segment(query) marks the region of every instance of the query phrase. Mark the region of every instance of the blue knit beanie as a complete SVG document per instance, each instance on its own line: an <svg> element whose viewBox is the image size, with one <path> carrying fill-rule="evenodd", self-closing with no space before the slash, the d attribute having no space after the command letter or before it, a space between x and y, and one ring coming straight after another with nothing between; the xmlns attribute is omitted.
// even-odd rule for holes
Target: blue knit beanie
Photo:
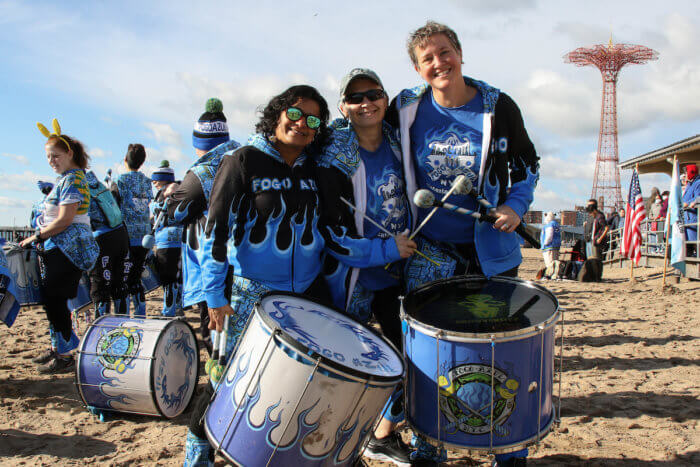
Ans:
<svg viewBox="0 0 700 467"><path fill-rule="evenodd" d="M217 98L211 98L206 101L205 111L194 125L193 138L193 146L198 149L208 151L221 144L230 140L226 118L223 112L223 103Z"/></svg>
<svg viewBox="0 0 700 467"><path fill-rule="evenodd" d="M169 167L169 161L163 160L161 163L159 169L155 170L151 176L151 181L162 181L173 182L175 181L174 170Z"/></svg>

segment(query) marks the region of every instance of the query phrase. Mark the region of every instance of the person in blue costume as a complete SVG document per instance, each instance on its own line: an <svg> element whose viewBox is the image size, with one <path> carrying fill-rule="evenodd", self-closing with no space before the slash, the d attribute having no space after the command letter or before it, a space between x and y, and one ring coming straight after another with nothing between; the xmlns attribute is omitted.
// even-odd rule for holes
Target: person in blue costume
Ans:
<svg viewBox="0 0 700 467"><path fill-rule="evenodd" d="M195 306L199 309L201 334L205 347L212 353L212 342L209 329L209 313L203 293L201 269L201 240L206 220L211 189L215 175L223 156L231 153L241 146L237 141L230 140L226 117L223 112L223 103L217 98L209 98L205 105L205 111L195 123L192 139L197 159L184 176L182 182L169 185L163 194L168 200L168 221L183 226L184 234L182 249L183 307Z"/></svg>
<svg viewBox="0 0 700 467"><path fill-rule="evenodd" d="M145 293L141 279L148 250L142 246L143 237L151 232L149 204L153 198L150 180L139 170L145 161L146 153L142 144L129 144L124 161L127 172L120 175L116 182L117 191L115 192L129 236L129 254L125 264L125 280L128 293L134 308L134 316L145 316L146 312L145 299ZM128 296L126 313L128 314Z"/></svg>
<svg viewBox="0 0 700 467"><path fill-rule="evenodd" d="M685 228L686 241L691 242L697 241L698 235L697 223L698 219L698 209L700 193L700 177L698 174L698 168L696 164L687 164L686 169L687 185L683 193L682 200L684 209L684 223L687 224ZM687 244L687 252L688 256L695 257L697 253L697 244Z"/></svg>
<svg viewBox="0 0 700 467"><path fill-rule="evenodd" d="M561 245L561 226L556 220L553 212L549 212L545 214L544 224L541 231L540 241L545 267L549 271L553 265L559 258L559 252Z"/></svg>
<svg viewBox="0 0 700 467"><path fill-rule="evenodd" d="M53 188L54 184L50 182L38 181L37 186L41 192L42 196L40 200L36 202L32 205L32 210L30 216L30 225L33 229L37 229L37 219L41 214L43 210L43 204L47 196Z"/></svg>
<svg viewBox="0 0 700 467"><path fill-rule="evenodd" d="M265 293L272 290L299 292L321 302L329 297L321 274L323 254L328 253L355 267L372 266L396 261L413 253L413 246L404 235L389 239L366 239L351 235L343 226L327 226L322 223L314 160L327 140L329 112L325 99L313 87L301 85L291 87L271 100L265 108L248 145L223 158L214 180L202 247L204 251L202 266L205 295L212 319L211 326L222 332L224 316L229 315L225 359L229 358L256 301ZM211 387L196 402L187 438L185 465L211 465L213 453L205 437L202 416L211 397Z"/></svg>
<svg viewBox="0 0 700 467"><path fill-rule="evenodd" d="M58 122L53 119L53 133L38 123L39 130L48 138L45 149L49 165L59 176L53 189L46 197L42 214L37 219L37 229L35 234L20 243L23 248L30 247L34 242L38 244L42 278L43 305L54 336L56 349L45 354L41 360L45 362L38 370L42 373L55 373L69 371L75 366L72 353L78 346L79 341L72 328L71 314L65 301L77 295L78 285L83 272L92 269L100 251L92 235L89 216L90 193L84 170L90 161L81 142L62 134Z"/></svg>
<svg viewBox="0 0 700 467"><path fill-rule="evenodd" d="M388 105L388 98L380 79L374 71L362 68L354 68L342 79L340 89L340 110L344 117L332 121L330 141L319 158L318 181L323 201L325 223L343 225L351 232L367 238L388 238L406 231L409 226L409 211L402 174L400 149L392 128L383 121ZM393 263L389 269L383 265L365 269L351 268L329 255L324 266L324 273L329 284L334 305L365 325L373 315L377 319L384 335L401 351L402 340L398 297L400 293L399 275L403 262ZM400 466L410 464L409 449L395 430L397 423L403 420L402 390L398 388L385 409L383 418L365 449L364 456L372 459L393 462ZM344 203L341 198L352 204L356 211ZM378 227L372 221L382 226L383 230Z"/></svg>
<svg viewBox="0 0 700 467"><path fill-rule="evenodd" d="M93 171L87 171L86 178L90 191L99 197L103 196L110 197L103 202L92 195L89 212L90 222L94 237L99 247L99 256L94 268L90 272L90 294L94 307L95 318L111 313L111 302L114 301L114 312L118 314L127 314L126 291L123 272L126 258L129 252L129 239L126 227L122 221L121 214L111 193L98 179Z"/></svg>
<svg viewBox="0 0 700 467"><path fill-rule="evenodd" d="M164 193L168 186L175 183L174 170L169 167L169 162L165 159L151 176L152 183L157 193L150 205L151 213L154 219L155 247L155 260L156 272L161 282L164 291L162 315L168 317L175 317L182 309L182 298L180 266L183 228L179 225L168 225L167 219L163 220L161 216L167 217L167 207Z"/></svg>
<svg viewBox="0 0 700 467"><path fill-rule="evenodd" d="M406 292L430 281L462 274L504 275L514 277L522 260L518 236L513 233L531 204L539 174L539 159L525 128L519 108L508 95L482 81L462 75L462 48L456 33L445 25L430 21L410 35L406 46L415 70L425 82L421 86L401 91L391 104L388 120L398 131L402 152L404 173L408 198L412 199L417 189L429 189L439 199L445 195L458 175L470 178L478 196L494 207L490 213L497 218L494 225L439 208L417 237L418 249L440 264L436 266L420 256L414 256L407 261L405 277ZM482 209L472 195L452 195L448 202L473 211ZM527 451L497 456L496 462L500 465L525 462ZM411 203L413 228L421 223L430 210L417 208ZM440 462L445 456L431 454L422 443L414 456Z"/></svg>

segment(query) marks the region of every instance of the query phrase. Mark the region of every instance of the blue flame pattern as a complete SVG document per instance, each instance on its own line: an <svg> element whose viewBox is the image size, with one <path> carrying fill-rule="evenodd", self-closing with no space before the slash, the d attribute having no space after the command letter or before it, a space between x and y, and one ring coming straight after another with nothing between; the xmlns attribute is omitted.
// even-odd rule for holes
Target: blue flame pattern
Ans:
<svg viewBox="0 0 700 467"><path fill-rule="evenodd" d="M160 402L169 409L173 409L178 410L182 405L189 391L191 384L197 379L191 377L197 355L194 348L189 344L193 336L189 330L182 329L178 332L174 332L170 334L164 348L164 358L160 361L155 382L155 391L158 393ZM186 362L184 371L185 379L183 383L172 391L168 388L167 379L165 372L167 359L172 352L177 352L185 356Z"/></svg>

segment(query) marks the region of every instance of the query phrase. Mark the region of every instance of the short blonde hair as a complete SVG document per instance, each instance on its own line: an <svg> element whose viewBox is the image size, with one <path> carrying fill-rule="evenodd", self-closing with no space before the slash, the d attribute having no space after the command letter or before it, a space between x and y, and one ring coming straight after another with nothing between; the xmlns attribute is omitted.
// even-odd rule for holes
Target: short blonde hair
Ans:
<svg viewBox="0 0 700 467"><path fill-rule="evenodd" d="M456 33L446 25L430 20L424 25L410 34L407 43L407 47L408 53L414 65L418 66L417 57L415 51L415 47L424 47L426 44L429 38L437 34L441 34L445 35L455 49L461 53L462 51L461 45Z"/></svg>

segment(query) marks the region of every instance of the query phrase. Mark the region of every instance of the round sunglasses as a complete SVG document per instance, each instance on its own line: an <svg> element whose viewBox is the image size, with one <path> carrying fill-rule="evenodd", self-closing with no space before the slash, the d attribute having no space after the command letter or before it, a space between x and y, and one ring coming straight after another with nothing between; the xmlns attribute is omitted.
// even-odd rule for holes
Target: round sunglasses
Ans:
<svg viewBox="0 0 700 467"><path fill-rule="evenodd" d="M349 94L344 97L344 102L351 104L361 104L365 97L366 97L373 102L383 98L387 95L382 89L371 89L364 92L358 92Z"/></svg>
<svg viewBox="0 0 700 467"><path fill-rule="evenodd" d="M317 116L306 114L298 108L294 107L289 107L286 111L286 115L289 120L293 121L297 121L306 116L306 124L310 129L315 130L319 128L321 124L321 119Z"/></svg>

